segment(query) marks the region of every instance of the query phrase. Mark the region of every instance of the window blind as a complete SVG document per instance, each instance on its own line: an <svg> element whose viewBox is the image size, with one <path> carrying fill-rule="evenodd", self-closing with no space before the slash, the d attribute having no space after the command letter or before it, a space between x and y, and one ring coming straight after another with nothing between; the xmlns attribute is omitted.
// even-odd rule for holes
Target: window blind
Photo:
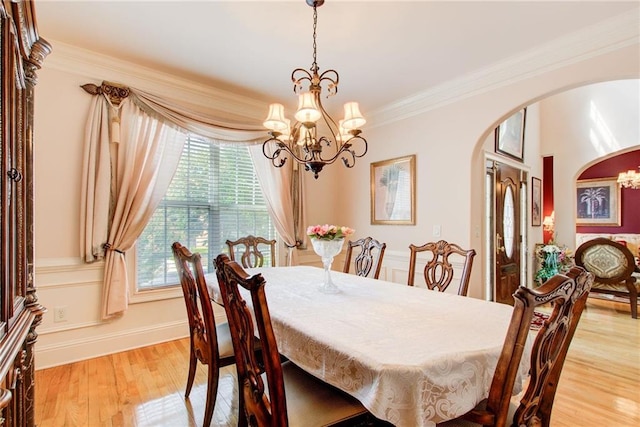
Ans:
<svg viewBox="0 0 640 427"><path fill-rule="evenodd" d="M143 290L174 285L179 283L171 249L173 242L178 241L191 250L201 254L205 272L213 271L212 260L220 253L228 251L225 243L227 239L233 240L251 234L271 239L275 238L275 229L272 225L247 147L241 144L212 141L192 135L187 139L176 173L166 194L136 244L137 266L137 289ZM268 258L276 254L267 254Z"/></svg>

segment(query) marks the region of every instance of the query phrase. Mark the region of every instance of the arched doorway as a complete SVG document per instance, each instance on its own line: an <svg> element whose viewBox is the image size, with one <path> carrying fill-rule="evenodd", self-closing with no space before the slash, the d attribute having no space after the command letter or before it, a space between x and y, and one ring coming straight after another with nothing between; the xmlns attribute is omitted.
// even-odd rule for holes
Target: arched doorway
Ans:
<svg viewBox="0 0 640 427"><path fill-rule="evenodd" d="M575 235L574 204L575 179L585 166L597 158L622 149L627 149L640 141L640 131L638 127L640 81L635 79L595 83L552 93L533 100L527 107L528 114L525 138L525 159L519 168L528 173L526 183L528 188L523 210L530 218L531 202L530 182L532 178L542 178L542 157L554 156L554 175L553 182L555 197L556 238L567 247L575 249ZM475 173L484 175L484 190L479 182L472 184L476 190L484 193L484 201L476 196L473 203L484 203L482 246L484 289L484 298L492 300L497 296L494 292L497 277L494 272L496 251L499 247L493 226L495 212L490 212L488 200L493 196L486 184L486 159L503 158L494 152L493 131L497 123L501 123L509 114L497 120L485 133L481 150L486 154L475 157L479 168ZM522 263L520 267L522 284L532 286L535 272L534 251L535 244L543 242L542 225L532 225L530 219L522 226ZM511 114L524 106L515 106ZM480 237L478 228L473 237Z"/></svg>

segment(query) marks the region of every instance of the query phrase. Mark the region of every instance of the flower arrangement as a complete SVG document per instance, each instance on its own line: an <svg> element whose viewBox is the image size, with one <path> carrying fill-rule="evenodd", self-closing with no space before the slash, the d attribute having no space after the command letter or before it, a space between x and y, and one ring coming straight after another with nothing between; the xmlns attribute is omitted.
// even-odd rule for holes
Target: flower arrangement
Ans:
<svg viewBox="0 0 640 427"><path fill-rule="evenodd" d="M571 251L567 248L563 246L561 247L551 241L549 244L542 246L537 250L536 255L540 265L540 267L535 276L535 281L540 284L543 283L556 274L561 273L566 273L574 263L571 257Z"/></svg>
<svg viewBox="0 0 640 427"><path fill-rule="evenodd" d="M309 226L307 229L307 234L310 238L314 239L325 240L338 240L353 234L355 230L348 227L325 224L326 225L319 225Z"/></svg>

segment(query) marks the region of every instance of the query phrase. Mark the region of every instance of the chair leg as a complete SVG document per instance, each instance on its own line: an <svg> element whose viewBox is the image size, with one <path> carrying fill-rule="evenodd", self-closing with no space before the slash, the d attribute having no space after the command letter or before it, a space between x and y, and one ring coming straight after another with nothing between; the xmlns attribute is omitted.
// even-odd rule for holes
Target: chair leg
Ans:
<svg viewBox="0 0 640 427"><path fill-rule="evenodd" d="M203 426L206 427L210 426L212 419L216 401L219 377L219 368L218 363L214 362L209 364L208 369L207 395L205 407L205 413Z"/></svg>
<svg viewBox="0 0 640 427"><path fill-rule="evenodd" d="M193 342L191 342L190 350L190 354L189 369L187 382L185 394L185 397L188 398L194 382L196 370L197 362L197 358L194 349Z"/></svg>
<svg viewBox="0 0 640 427"><path fill-rule="evenodd" d="M238 427L248 427L248 422L246 414L244 408L244 393L243 386L238 378Z"/></svg>
<svg viewBox="0 0 640 427"><path fill-rule="evenodd" d="M637 319L638 317L638 308L637 310L638 302L638 295L637 291L635 292L630 292L630 300L631 312L632 318Z"/></svg>

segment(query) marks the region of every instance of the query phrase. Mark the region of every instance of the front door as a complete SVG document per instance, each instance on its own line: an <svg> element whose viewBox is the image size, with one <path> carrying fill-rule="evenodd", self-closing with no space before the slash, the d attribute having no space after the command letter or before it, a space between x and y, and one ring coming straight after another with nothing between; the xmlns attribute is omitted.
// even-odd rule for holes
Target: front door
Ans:
<svg viewBox="0 0 640 427"><path fill-rule="evenodd" d="M494 295L497 302L513 305L513 294L520 284L521 267L520 262L520 254L522 241L520 228L521 204L521 170L496 162L495 167L495 207L496 211L495 234L495 286Z"/></svg>

